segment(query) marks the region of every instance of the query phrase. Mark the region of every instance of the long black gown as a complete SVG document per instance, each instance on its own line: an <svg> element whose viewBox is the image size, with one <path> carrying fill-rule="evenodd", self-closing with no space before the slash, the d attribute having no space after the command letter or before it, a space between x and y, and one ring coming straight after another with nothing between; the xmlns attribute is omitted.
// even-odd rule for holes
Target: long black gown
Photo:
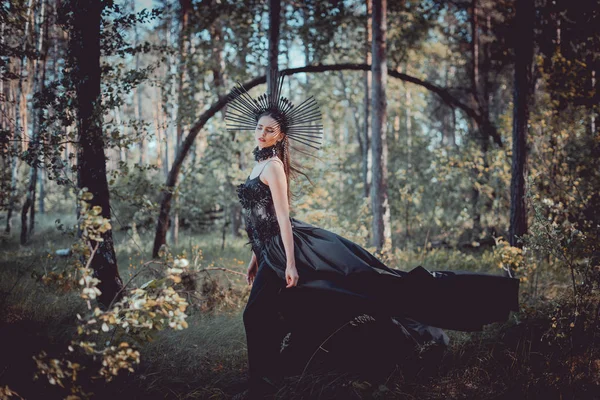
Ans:
<svg viewBox="0 0 600 400"><path fill-rule="evenodd" d="M259 175L237 186L237 193L242 206L249 243L257 257L259 267L244 314L248 348L249 375L251 380L260 376L281 374L282 369L278 363L282 337L291 332L287 338L291 344L303 338L312 337L313 341L302 350L305 361L315 347L342 325L358 315L365 314L389 320L397 326L398 341L448 345L448 338L442 329L469 331L482 330L484 325L507 320L510 311L518 311L519 279L467 271L431 271L419 266L408 272L387 267L363 247L339 235L290 217L293 235L295 263L299 276L297 287L285 288L286 255L269 186L262 181Z"/></svg>

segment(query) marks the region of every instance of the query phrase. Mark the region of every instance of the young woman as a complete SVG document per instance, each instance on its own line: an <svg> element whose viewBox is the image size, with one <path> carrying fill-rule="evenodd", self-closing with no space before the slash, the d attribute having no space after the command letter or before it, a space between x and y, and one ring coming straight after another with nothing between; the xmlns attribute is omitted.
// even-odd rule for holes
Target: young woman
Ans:
<svg viewBox="0 0 600 400"><path fill-rule="evenodd" d="M469 331L481 330L485 324L507 320L510 311L518 311L518 279L464 271L430 271L420 266L408 272L389 268L361 246L337 234L290 217L290 177L302 173L291 163L289 138L307 146L313 146L320 135L321 126L311 124L321 117L312 98L295 107L279 94L283 78L271 71L274 90L253 100L241 85L232 91L227 119L233 123L228 130L253 129L256 146L253 152L256 163L246 181L238 186L237 193L242 206L252 255L247 270L247 279L252 288L243 316L247 342L250 391L257 392L275 390L285 372L279 358L283 338L291 332L291 343L312 335L303 355L308 355L341 323L362 314L391 319L399 326L402 338L416 343L435 342L445 346L449 339L442 329Z"/></svg>

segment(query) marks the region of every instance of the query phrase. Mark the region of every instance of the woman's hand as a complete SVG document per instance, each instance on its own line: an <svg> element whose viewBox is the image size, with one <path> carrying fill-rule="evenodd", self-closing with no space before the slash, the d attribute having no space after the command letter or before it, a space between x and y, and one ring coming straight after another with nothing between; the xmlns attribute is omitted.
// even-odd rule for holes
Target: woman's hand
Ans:
<svg viewBox="0 0 600 400"><path fill-rule="evenodd" d="M285 271L286 281L287 285L286 288L289 288L297 285L299 278L299 276L296 268L295 263L288 263Z"/></svg>
<svg viewBox="0 0 600 400"><path fill-rule="evenodd" d="M248 285L252 284L256 276L258 269L258 263L257 263L255 258L253 257L248 266L247 271L247 279Z"/></svg>

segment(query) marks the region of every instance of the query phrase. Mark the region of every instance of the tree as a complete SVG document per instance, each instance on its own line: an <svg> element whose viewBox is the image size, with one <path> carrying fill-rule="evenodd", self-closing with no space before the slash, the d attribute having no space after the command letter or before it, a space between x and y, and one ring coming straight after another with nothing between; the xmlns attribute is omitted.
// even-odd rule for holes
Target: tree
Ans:
<svg viewBox="0 0 600 400"><path fill-rule="evenodd" d="M70 53L77 99L77 186L81 189L86 187L93 196L90 202L92 206L101 208L100 215L110 220L111 215L108 184L106 174L106 163L102 125L101 99L100 38L101 14L105 3L89 0L74 0L71 4L71 20L72 28L70 46ZM102 234L102 242L89 241L93 248L98 243L99 247L91 262L95 277L100 280L99 287L101 294L98 299L102 305L107 306L121 293L124 284L119 274L111 228Z"/></svg>
<svg viewBox="0 0 600 400"><path fill-rule="evenodd" d="M281 0L269 0L269 21L268 44L268 66L269 70L278 70L278 59L279 51L280 31L281 9ZM273 86L277 82L270 82L270 74L267 74L267 83L268 91L273 90Z"/></svg>
<svg viewBox="0 0 600 400"><path fill-rule="evenodd" d="M371 67L372 75L372 158L373 162L372 171L371 199L373 218L372 228L373 232L372 240L377 249L382 249L386 239L391 238L390 215L387 190L388 173L387 168L387 142L386 133L387 111L386 93L387 71L386 58L387 0L373 0L372 45L372 54L373 62Z"/></svg>
<svg viewBox="0 0 600 400"><path fill-rule="evenodd" d="M13 145L13 154L11 160L11 177L10 190L8 202L8 207L5 232L10 233L12 225L11 222L13 209L15 208L14 202L14 198L17 188L17 177L18 169L17 164L19 148L21 135L21 132L27 132L22 126L26 126L26 120L25 115L22 115L22 110L27 108L23 106L22 102L24 97L23 92L23 77L28 61L26 52L28 39L29 35L30 17L33 8L32 4L34 0L28 0L25 26L22 47L22 52L20 58L20 64L19 79L16 93L15 110L15 123L14 134L12 135Z"/></svg>
<svg viewBox="0 0 600 400"><path fill-rule="evenodd" d="M533 60L535 7L532 0L517 0L516 9L514 44L515 48L515 66L513 95L514 99L513 118L512 176L511 181L511 200L509 242L511 246L522 247L522 244L517 241L517 236L523 236L527 231L527 213L525 201L525 176L527 168L527 128L529 116L529 103L532 79L531 69ZM507 270L505 274L511 274Z"/></svg>
<svg viewBox="0 0 600 400"><path fill-rule="evenodd" d="M37 111L32 103L33 113L32 137L28 147L31 163L29 178L29 185L27 191L26 198L21 211L21 232L20 241L22 245L25 245L34 232L35 224L35 211L36 189L38 181L38 158L40 154L40 139L43 120L43 109L37 106ZM34 67L34 92L39 93L44 92L46 73L46 63L48 51L48 43L47 39L48 27L48 18L45 16L46 12L46 2L45 0L40 3L39 18L39 26L34 28L37 32L36 43L38 54L42 56L41 60L35 60ZM27 219L29 213L29 227Z"/></svg>
<svg viewBox="0 0 600 400"><path fill-rule="evenodd" d="M362 174L364 190L362 195L367 198L370 193L371 177L372 153L370 152L371 138L371 127L369 123L371 82L372 78L371 71L363 71L364 89L364 125L362 133L362 139L360 143L362 159ZM366 0L366 9L367 17L365 45L365 60L367 65L371 65L372 61L372 55L371 51L372 41L372 0Z"/></svg>
<svg viewBox="0 0 600 400"><path fill-rule="evenodd" d="M184 85L186 78L186 66L188 54L188 50L190 43L189 32L190 16L192 9L192 2L189 0L180 0L180 32L178 40L179 54L178 84L177 89L178 96L177 107L176 132L176 138L175 151L178 152L181 146L182 137L184 128L183 127L184 111L186 110L184 92ZM173 245L177 245L178 241L179 227L179 216L177 210L173 215L171 227L171 236ZM178 198L176 197L174 202L178 203Z"/></svg>

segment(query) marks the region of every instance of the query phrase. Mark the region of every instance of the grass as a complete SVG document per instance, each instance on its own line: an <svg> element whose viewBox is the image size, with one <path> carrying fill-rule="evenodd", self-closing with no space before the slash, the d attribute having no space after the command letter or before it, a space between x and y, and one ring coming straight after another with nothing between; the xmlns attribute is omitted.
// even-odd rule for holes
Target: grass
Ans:
<svg viewBox="0 0 600 400"><path fill-rule="evenodd" d="M311 368L302 376L286 377L286 383L277 394L277 398L385 399L558 398L597 398L599 381L594 387L594 372L600 374L599 342L591 343L585 361L591 360L588 373L566 383L565 353L558 348L544 345L541 339L549 329L551 308L563 298L568 300L569 286L562 278L542 270L536 299L527 295L529 285L522 285L529 310L512 315L508 323L488 325L483 332L467 333L448 330L451 346L440 357L425 353L408 355L404 368L395 368L377 379L368 379L348 371L326 371ZM205 281L213 284L199 286L206 306L190 309L189 328L182 331L161 331L152 342L141 346L141 363L134 373L123 373L110 384L95 382L86 387L99 398L122 398L227 399L243 389L246 372L246 344L241 314L250 289L242 276L212 270ZM39 216L38 231L28 246L19 246L17 233L1 239L0 264L0 387L6 385L28 399L64 398L65 394L42 379L33 382L34 363L31 357L44 349L51 356L59 355L75 335L75 314L85 312L85 305L76 292L47 287L32 277L33 272L40 273L64 266L66 259L51 255L56 249L68 247L73 240L68 234L57 232L53 216ZM250 253L243 238L232 240L229 236L223 250L220 235L191 235L181 232L181 246L172 252L178 254L185 250L189 256L197 245L202 251L201 267L222 266L244 273ZM126 282L150 256L152 235L115 232L115 242L121 276ZM475 270L499 273L484 257L463 256L456 252L437 250L427 254L417 263L431 269L451 269L458 265ZM402 268L406 260L415 260L420 256L397 253L393 267ZM140 283L149 278L143 273L135 279ZM61 217L63 221L74 223L73 218ZM570 369L578 355L573 352ZM208 307L210 298L217 299ZM577 368L584 368L582 360Z"/></svg>

